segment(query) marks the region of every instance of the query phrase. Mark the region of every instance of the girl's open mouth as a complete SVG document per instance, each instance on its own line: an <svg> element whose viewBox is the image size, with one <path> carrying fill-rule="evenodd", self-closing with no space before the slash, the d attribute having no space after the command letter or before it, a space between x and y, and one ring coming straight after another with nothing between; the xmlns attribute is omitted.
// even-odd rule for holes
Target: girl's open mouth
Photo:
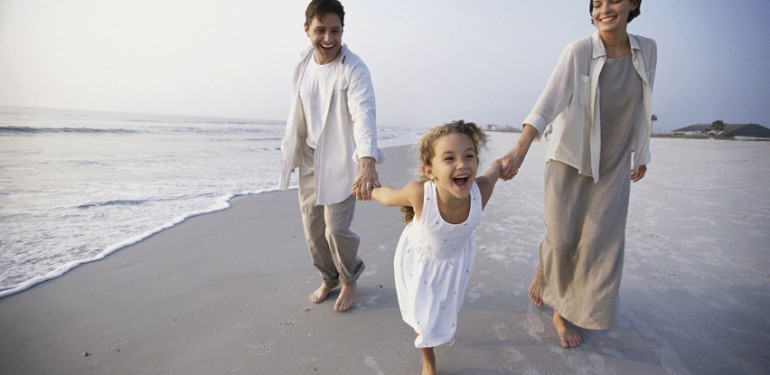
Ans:
<svg viewBox="0 0 770 375"><path fill-rule="evenodd" d="M461 176L453 177L453 180L456 185L460 187L464 187L468 185L469 177L468 175L465 175Z"/></svg>

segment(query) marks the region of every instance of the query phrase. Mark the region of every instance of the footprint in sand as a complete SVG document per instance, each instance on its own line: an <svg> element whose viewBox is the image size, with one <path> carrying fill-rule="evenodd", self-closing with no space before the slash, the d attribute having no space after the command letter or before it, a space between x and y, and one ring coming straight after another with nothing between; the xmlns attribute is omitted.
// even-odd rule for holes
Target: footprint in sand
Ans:
<svg viewBox="0 0 770 375"><path fill-rule="evenodd" d="M375 360L373 356L367 356L364 361L364 364L368 367L372 368L375 372L375 374L380 375L384 375L384 372L380 369Z"/></svg>
<svg viewBox="0 0 770 375"><path fill-rule="evenodd" d="M545 332L545 329L536 311L534 306L529 306L527 313L527 317L519 323L521 327L527 331L530 336L540 342L543 340L541 334Z"/></svg>
<svg viewBox="0 0 770 375"><path fill-rule="evenodd" d="M380 296L378 293L377 295L362 297L357 298L356 301L355 308L359 310L366 310L367 308L375 305L377 300Z"/></svg>
<svg viewBox="0 0 770 375"><path fill-rule="evenodd" d="M589 360L593 366L596 373L601 374L607 374L605 361L603 357L597 354L593 353L589 355Z"/></svg>
<svg viewBox="0 0 770 375"><path fill-rule="evenodd" d="M524 355L516 349L511 348L506 350L506 361L509 363L514 363L522 361L525 359Z"/></svg>
<svg viewBox="0 0 770 375"><path fill-rule="evenodd" d="M283 322L280 322L279 327L280 325L280 335L284 337L289 336L293 334L296 323L292 321L287 321Z"/></svg>
<svg viewBox="0 0 770 375"><path fill-rule="evenodd" d="M232 361L229 372L231 373L240 371L241 368L244 361L248 356L252 354L259 355L265 355L271 352L274 348L275 344L272 342L266 344L256 345L250 344L247 350L235 356Z"/></svg>
<svg viewBox="0 0 770 375"><path fill-rule="evenodd" d="M525 289L525 287L524 283L520 282L516 282L514 285L514 290L513 292L516 297L521 296Z"/></svg>
<svg viewBox="0 0 770 375"><path fill-rule="evenodd" d="M470 291L466 292L466 299L470 302L472 303L481 298L481 293L473 291Z"/></svg>
<svg viewBox="0 0 770 375"><path fill-rule="evenodd" d="M265 355L269 353L273 350L275 346L275 342L268 342L270 343L254 346L255 350L253 351L258 355Z"/></svg>
<svg viewBox="0 0 770 375"><path fill-rule="evenodd" d="M376 274L377 272L377 268L378 264L374 263L376 264L367 264L366 267L365 271L363 272L362 276L370 277Z"/></svg>
<svg viewBox="0 0 770 375"><path fill-rule="evenodd" d="M506 326L505 323L496 324L493 328L495 332L496 336L498 340L502 341L506 340L505 330Z"/></svg>
<svg viewBox="0 0 770 375"><path fill-rule="evenodd" d="M617 358L622 359L623 357L621 352L613 347L608 347L601 343L599 343L599 348L601 352L607 355Z"/></svg>

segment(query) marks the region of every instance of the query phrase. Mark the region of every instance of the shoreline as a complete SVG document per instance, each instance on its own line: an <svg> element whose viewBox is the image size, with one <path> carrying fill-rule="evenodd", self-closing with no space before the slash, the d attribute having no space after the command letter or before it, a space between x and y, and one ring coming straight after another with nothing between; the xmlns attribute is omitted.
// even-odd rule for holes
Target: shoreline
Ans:
<svg viewBox="0 0 770 375"><path fill-rule="evenodd" d="M8 145L0 179L5 181L5 191L0 196L0 219L4 224L0 237L0 298L20 292L47 280L56 278L83 264L100 260L116 251L183 222L190 217L228 207L229 200L242 194L257 194L277 187L280 154L277 147L284 128L277 123L267 125L257 120L245 121L210 117L140 114L33 108L18 108L0 113L0 121L9 126L3 137ZM382 145L409 143L415 132L384 128L378 135ZM65 146L71 143L81 145L75 148ZM113 140L119 142L117 146L108 144ZM32 157L29 150L38 150Z"/></svg>
<svg viewBox="0 0 770 375"><path fill-rule="evenodd" d="M193 217L100 260L79 266L65 275L0 300L0 368L5 373L44 374L219 374L223 373L308 374L401 374L418 372L420 353L413 346L414 334L400 319L393 280L393 253L403 226L398 208L360 201L352 229L363 238L359 254L367 265L358 285L356 307L343 315L332 310L337 291L321 304L312 304L307 297L321 282L307 255L295 189L234 197L228 209ZM695 142L684 149L679 140L653 140L653 161L644 180L632 185L618 327L608 331L584 331L583 345L570 351L558 347L548 308L537 309L528 302L527 292L542 235L542 158L546 142L535 142L519 175L511 182L499 182L476 231L477 257L454 343L435 349L440 372L465 375L561 373L709 374L770 372L765 348L770 344L770 323L764 310L770 300L770 256L765 245L770 239L770 207L763 204L770 179L770 150L755 142L728 142L719 150L709 143ZM415 152L407 146L388 148L388 160L377 167L384 185L400 186L413 177ZM492 134L488 150L481 151L482 167L509 148L516 136Z"/></svg>
<svg viewBox="0 0 770 375"><path fill-rule="evenodd" d="M102 260L116 252L145 240L164 231L184 223L191 218L229 209L233 200L243 196L256 195L280 191L277 187L237 193L231 193L214 198L212 204L207 208L183 213L141 234L130 236L120 241L105 247L102 251L89 258L85 258L70 262L46 274L32 277L15 285L5 288L0 288L0 299L22 292L42 283L61 277L76 268L82 265ZM402 147L411 147L411 145L401 145L404 139L396 138L395 144L383 147L383 150ZM297 186L291 185L288 190L296 190ZM394 140L386 139L385 144Z"/></svg>
<svg viewBox="0 0 770 375"><path fill-rule="evenodd" d="M253 195L275 191L278 189L262 189L264 190L237 194L230 194L225 196L217 197L210 208L182 214L146 232L126 239L106 247L103 251L90 258L86 258L66 264L59 268L47 274L31 278L11 287L0 290L0 300L6 297L25 291L37 285L63 276L74 269L82 265L102 260L121 250L145 240L166 230L182 224L191 218L202 215L213 213L231 208L231 202L235 199L242 196Z"/></svg>

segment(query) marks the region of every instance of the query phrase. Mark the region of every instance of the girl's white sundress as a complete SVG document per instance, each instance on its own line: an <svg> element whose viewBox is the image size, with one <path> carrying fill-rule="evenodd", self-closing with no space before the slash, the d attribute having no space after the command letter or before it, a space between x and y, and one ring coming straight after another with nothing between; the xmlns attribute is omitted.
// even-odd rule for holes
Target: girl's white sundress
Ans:
<svg viewBox="0 0 770 375"><path fill-rule="evenodd" d="M475 243L473 237L473 231L480 222L482 213L482 199L477 185L474 180L471 190L471 206L468 218L461 224L452 224L444 221L439 212L436 197L436 189L432 180L424 183L424 199L422 215L406 226L397 246L394 262L394 270L395 282L402 319L419 334L415 341L416 348L434 347L451 341L455 334L458 314L463 302L475 256Z"/></svg>

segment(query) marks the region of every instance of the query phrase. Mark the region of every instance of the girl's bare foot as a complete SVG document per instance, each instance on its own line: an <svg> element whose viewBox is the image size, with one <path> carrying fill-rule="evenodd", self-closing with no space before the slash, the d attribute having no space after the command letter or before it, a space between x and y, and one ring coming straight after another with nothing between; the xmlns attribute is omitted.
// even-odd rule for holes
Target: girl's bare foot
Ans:
<svg viewBox="0 0 770 375"><path fill-rule="evenodd" d="M433 348L421 348L422 357L422 361L423 365L421 375L436 375L436 370L435 353Z"/></svg>
<svg viewBox="0 0 770 375"><path fill-rule="evenodd" d="M323 301L328 297L329 293L333 290L339 285L339 281L337 280L332 282L326 283L327 282L322 283L320 287L312 293L311 292L310 298L311 302L315 303L319 303Z"/></svg>
<svg viewBox="0 0 770 375"><path fill-rule="evenodd" d="M354 294L356 287L356 283L355 282L348 284L343 284L339 295L334 305L334 309L339 312L344 312L348 310L353 307L355 302L355 298Z"/></svg>
<svg viewBox="0 0 770 375"><path fill-rule="evenodd" d="M554 310L553 323L555 327L560 341L560 345L564 348L573 348L579 346L581 343L581 339L578 333L571 327L571 323L569 322L560 315L558 311Z"/></svg>
<svg viewBox="0 0 770 375"><path fill-rule="evenodd" d="M542 269L539 263L536 267L536 271L530 286L529 292L529 296L531 303L538 307L542 307L543 303L541 296L541 288L540 283L542 275Z"/></svg>

